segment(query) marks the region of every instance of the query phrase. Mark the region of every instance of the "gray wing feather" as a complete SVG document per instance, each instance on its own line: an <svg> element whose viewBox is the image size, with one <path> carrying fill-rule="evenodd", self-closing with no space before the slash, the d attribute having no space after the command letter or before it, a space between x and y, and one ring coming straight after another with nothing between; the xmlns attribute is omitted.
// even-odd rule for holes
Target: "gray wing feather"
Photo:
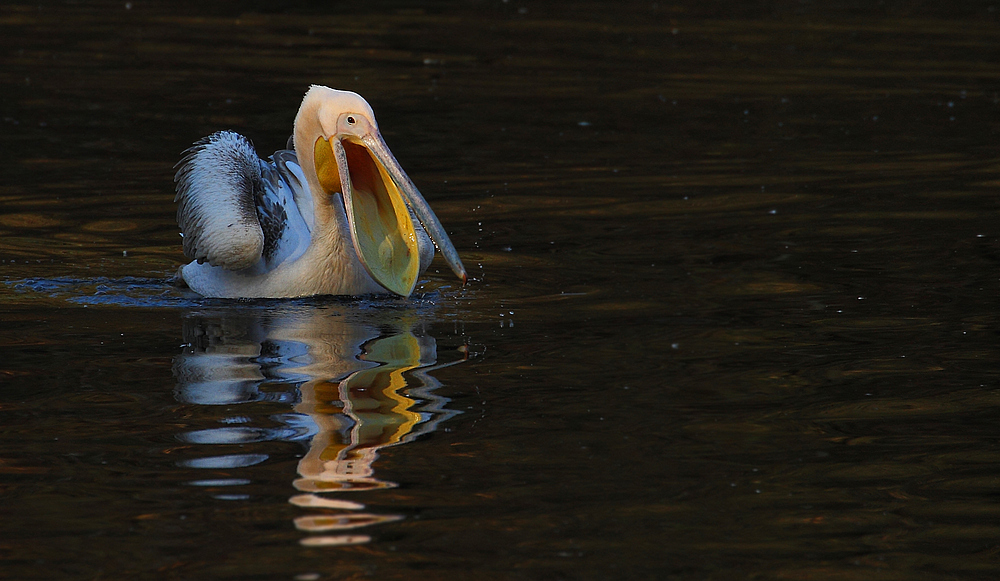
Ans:
<svg viewBox="0 0 1000 581"><path fill-rule="evenodd" d="M257 213L257 202L264 187L261 172L261 162L249 141L241 135L223 130L198 141L184 153L175 176L176 188L177 220L183 234L183 247L185 255L191 259L232 270L239 270L250 267L260 260L265 246L265 238Z"/></svg>

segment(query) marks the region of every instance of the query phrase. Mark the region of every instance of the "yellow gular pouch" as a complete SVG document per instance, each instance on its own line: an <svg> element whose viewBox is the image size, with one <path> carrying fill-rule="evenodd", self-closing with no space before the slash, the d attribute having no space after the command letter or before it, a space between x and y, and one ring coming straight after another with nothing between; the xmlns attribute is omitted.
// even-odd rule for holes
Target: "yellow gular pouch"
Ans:
<svg viewBox="0 0 1000 581"><path fill-rule="evenodd" d="M342 174L343 159L339 164L332 144L321 136L315 143L314 158L320 183L327 192L342 191L352 239L361 262L375 281L393 293L406 297L412 293L419 273L419 254L414 226L402 194L384 167L363 144L345 140L341 142L345 156L347 179Z"/></svg>

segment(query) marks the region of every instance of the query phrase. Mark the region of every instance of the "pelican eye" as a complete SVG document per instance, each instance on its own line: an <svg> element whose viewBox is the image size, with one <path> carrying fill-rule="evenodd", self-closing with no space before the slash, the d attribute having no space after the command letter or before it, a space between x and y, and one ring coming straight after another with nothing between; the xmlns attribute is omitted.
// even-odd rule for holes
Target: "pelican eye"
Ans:
<svg viewBox="0 0 1000 581"><path fill-rule="evenodd" d="M347 123L351 125L355 124L355 118L352 116L348 116L347 119Z"/></svg>

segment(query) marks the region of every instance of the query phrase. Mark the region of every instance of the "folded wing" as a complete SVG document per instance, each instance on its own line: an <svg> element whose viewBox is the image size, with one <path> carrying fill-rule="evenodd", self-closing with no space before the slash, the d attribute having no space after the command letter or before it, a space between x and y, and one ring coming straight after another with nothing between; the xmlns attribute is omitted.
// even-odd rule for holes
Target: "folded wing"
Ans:
<svg viewBox="0 0 1000 581"><path fill-rule="evenodd" d="M181 160L175 177L178 207L177 220L182 232L184 254L191 259L232 270L240 270L252 266L260 261L265 250L265 235L258 213L258 202L264 199L265 185L261 169L261 162L249 141L244 137L231 131L221 131L200 140L187 150Z"/></svg>

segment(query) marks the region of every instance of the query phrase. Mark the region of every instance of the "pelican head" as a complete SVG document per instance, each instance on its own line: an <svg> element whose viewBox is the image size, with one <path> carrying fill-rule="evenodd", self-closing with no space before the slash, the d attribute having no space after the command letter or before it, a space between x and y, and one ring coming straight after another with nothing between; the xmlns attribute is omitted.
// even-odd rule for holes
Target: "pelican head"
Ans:
<svg viewBox="0 0 1000 581"><path fill-rule="evenodd" d="M314 214L318 222L339 219L329 201L342 197L350 238L359 260L374 281L396 294L407 296L413 291L420 269L420 255L414 217L420 222L457 276L466 282L467 274L455 249L433 211L392 154L382 137L370 105L359 94L313 85L305 96L295 120L294 141L296 155L313 196Z"/></svg>

